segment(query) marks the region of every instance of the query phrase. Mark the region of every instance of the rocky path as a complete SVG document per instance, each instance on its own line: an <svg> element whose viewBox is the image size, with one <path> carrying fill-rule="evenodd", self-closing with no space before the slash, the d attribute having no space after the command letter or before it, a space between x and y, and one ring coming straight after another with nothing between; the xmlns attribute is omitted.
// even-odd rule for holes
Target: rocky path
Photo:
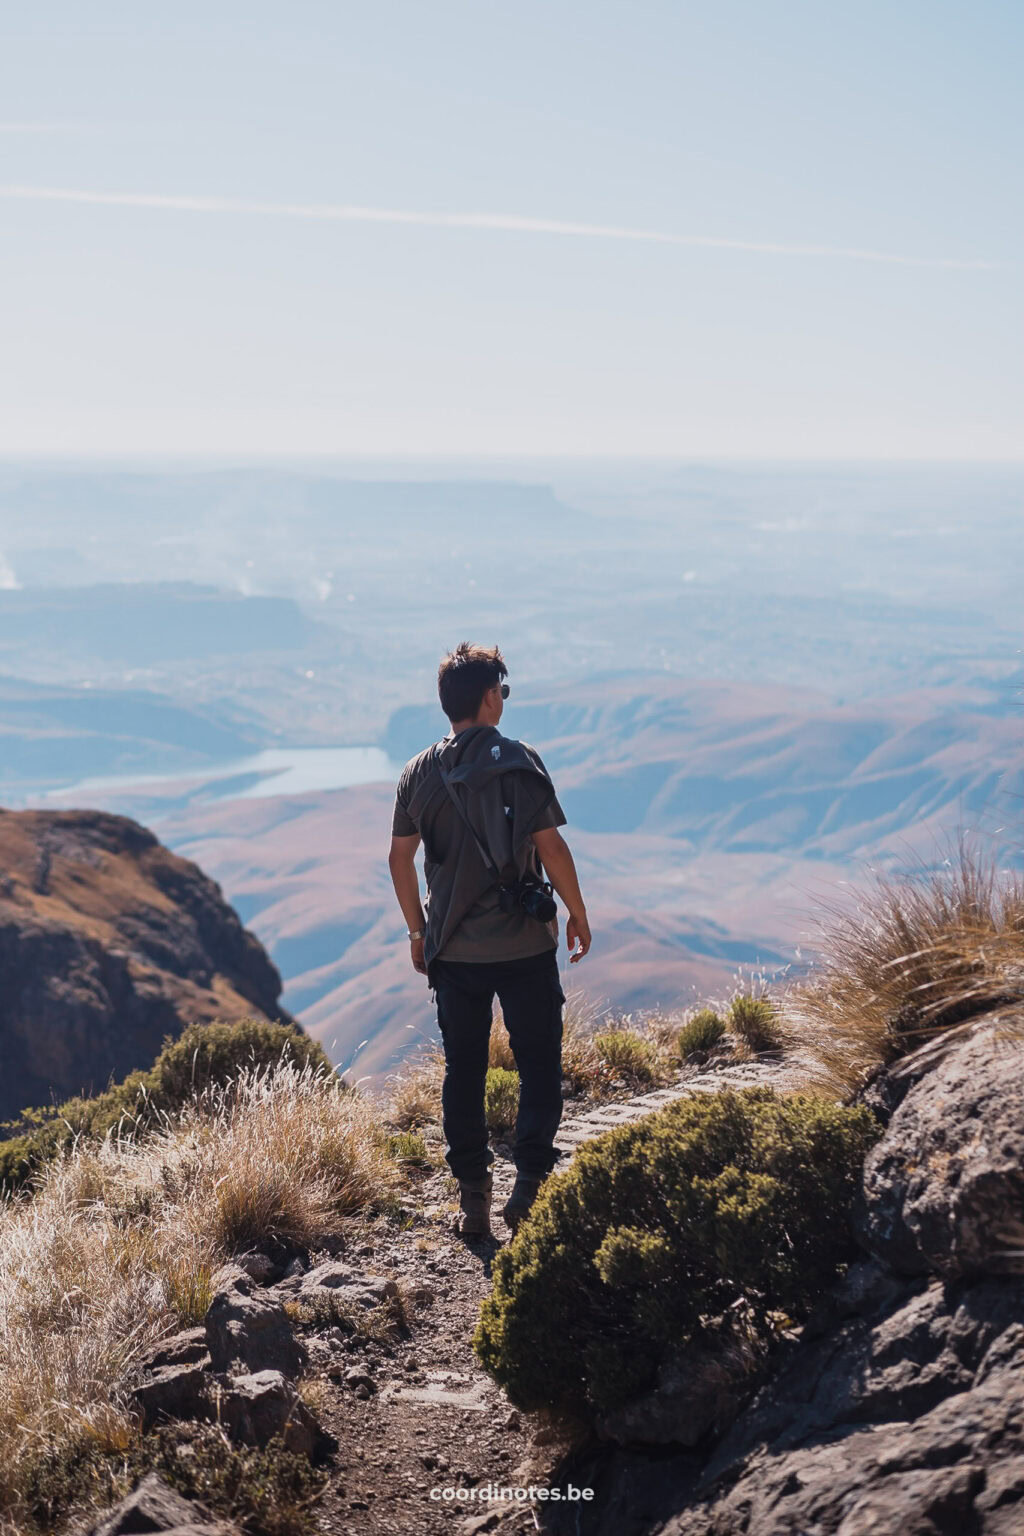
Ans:
<svg viewBox="0 0 1024 1536"><path fill-rule="evenodd" d="M492 1259L509 1235L499 1212L516 1176L506 1148L496 1147L491 1240L464 1240L453 1230L457 1215L456 1184L445 1171L431 1174L407 1203L406 1227L382 1221L357 1227L345 1254L367 1270L394 1276L408 1300L408 1330L397 1342L330 1341L327 1394L317 1408L322 1422L337 1438L340 1450L319 1514L320 1529L331 1536L484 1531L500 1524L503 1536L536 1531L530 1507L484 1501L479 1494L490 1485L525 1486L537 1481L551 1450L547 1431L531 1416L519 1413L476 1361L471 1342L481 1301L489 1292ZM787 1079L787 1067L752 1063L700 1073L688 1072L668 1087L564 1117L557 1140L563 1172L579 1145L615 1127L639 1119L686 1093Z"/></svg>

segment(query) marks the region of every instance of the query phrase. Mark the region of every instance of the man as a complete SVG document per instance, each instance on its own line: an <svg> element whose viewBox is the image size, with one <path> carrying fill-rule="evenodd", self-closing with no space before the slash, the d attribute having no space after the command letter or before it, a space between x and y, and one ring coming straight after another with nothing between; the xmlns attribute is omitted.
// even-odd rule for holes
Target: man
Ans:
<svg viewBox="0 0 1024 1536"><path fill-rule="evenodd" d="M520 1078L520 1099L515 1131L516 1182L502 1215L514 1233L558 1157L553 1143L561 1115L561 1052L563 992L559 980L557 914L544 921L544 873L568 910L566 936L572 964L589 952L591 934L571 852L558 830L566 821L545 766L532 747L503 736L497 729L508 693L507 668L498 647L487 649L464 642L442 660L437 678L441 706L452 725L449 735L406 763L397 788L389 866L396 894L409 930L411 962L434 991L446 1065L442 1096L446 1160L460 1187L461 1231L467 1235L489 1235L492 1178L484 1100L493 999L497 992ZM422 839L427 896L425 917L414 860ZM533 890L527 899L542 916L533 916L522 903L521 894Z"/></svg>

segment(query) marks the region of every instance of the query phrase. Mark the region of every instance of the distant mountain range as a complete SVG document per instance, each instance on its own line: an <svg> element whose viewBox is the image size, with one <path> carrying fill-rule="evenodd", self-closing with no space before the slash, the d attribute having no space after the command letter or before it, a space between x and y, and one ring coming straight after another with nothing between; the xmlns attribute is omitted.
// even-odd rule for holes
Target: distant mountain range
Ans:
<svg viewBox="0 0 1024 1536"><path fill-rule="evenodd" d="M593 952L565 978L603 1008L666 1006L732 987L738 965L801 966L811 951L815 902L852 893L870 865L888 871L941 857L941 839L962 824L1019 861L1021 837L1020 467L976 466L401 466L16 465L0 464L0 803L22 806L78 781L120 775L109 790L88 785L45 802L129 812L208 870L269 947L285 978L285 998L355 1072L384 1073L419 1032L436 1032L425 986L410 970L385 863L392 789L388 783L255 800L231 797L274 788L273 771L294 751L380 746L400 762L445 731L432 684L440 654L463 637L501 643L512 672L506 729L539 747L557 782L598 935Z"/></svg>
<svg viewBox="0 0 1024 1536"><path fill-rule="evenodd" d="M510 707L504 725L537 745L555 778L597 937L591 956L564 976L596 1005L622 1009L675 1005L731 989L739 967L801 968L813 954L813 915L819 898L839 898L866 877L868 864L890 872L937 862L954 827L974 827L1013 857L1013 814L1022 785L1019 725L1013 720L947 707L924 695L840 708L810 691L639 676L601 679L586 703L573 688ZM387 784L183 808L160 820L161 835L216 876L242 915L266 943L285 980L284 1001L354 1074L385 1072L418 1037L435 1031L427 990L410 967L385 862L394 790ZM388 750L401 756L443 734L443 717L429 710L400 712L387 735ZM130 806L142 818L162 808L142 790Z"/></svg>

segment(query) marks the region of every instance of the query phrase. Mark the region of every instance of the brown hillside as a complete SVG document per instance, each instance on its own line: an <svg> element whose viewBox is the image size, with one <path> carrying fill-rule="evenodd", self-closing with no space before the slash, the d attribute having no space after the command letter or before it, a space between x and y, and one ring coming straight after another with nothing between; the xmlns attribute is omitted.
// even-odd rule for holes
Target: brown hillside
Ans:
<svg viewBox="0 0 1024 1536"><path fill-rule="evenodd" d="M282 979L258 940L245 929L216 884L194 864L169 852L146 828L128 818L95 811L30 811L0 811L0 1059L0 1117L10 1117L26 1106L102 1089L110 1079L151 1064L166 1035L177 1036L187 1022L252 1015L288 1019L278 1004Z"/></svg>

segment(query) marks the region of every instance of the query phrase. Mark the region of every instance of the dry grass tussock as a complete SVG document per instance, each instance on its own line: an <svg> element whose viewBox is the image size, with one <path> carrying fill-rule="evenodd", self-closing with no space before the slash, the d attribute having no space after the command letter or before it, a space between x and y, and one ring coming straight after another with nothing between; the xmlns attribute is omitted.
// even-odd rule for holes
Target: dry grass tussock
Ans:
<svg viewBox="0 0 1024 1536"><path fill-rule="evenodd" d="M389 1123L404 1131L439 1122L441 1118L441 1092L445 1067L443 1051L439 1043L431 1042L426 1048L422 1048L389 1078L389 1091L384 1112Z"/></svg>
<svg viewBox="0 0 1024 1536"><path fill-rule="evenodd" d="M386 1200L401 1179L372 1106L340 1088L337 1078L320 1068L281 1065L247 1072L225 1089L212 1090L143 1140L82 1144L42 1173L32 1198L14 1197L0 1207L0 1529L18 1530L26 1488L39 1461L83 1449L124 1450L138 1433L123 1391L136 1362L158 1339L201 1316L209 1299L209 1277L231 1252L272 1234L302 1245L339 1230L347 1214Z"/></svg>
<svg viewBox="0 0 1024 1536"><path fill-rule="evenodd" d="M854 1092L876 1068L913 1052L940 1048L936 1037L968 1031L980 1017L1024 1004L1024 879L984 858L962 833L955 849L940 868L895 882L879 876L853 912L824 904L818 946L823 957L816 974L792 987L784 999L785 1044L805 1060L809 1074L841 1098Z"/></svg>

